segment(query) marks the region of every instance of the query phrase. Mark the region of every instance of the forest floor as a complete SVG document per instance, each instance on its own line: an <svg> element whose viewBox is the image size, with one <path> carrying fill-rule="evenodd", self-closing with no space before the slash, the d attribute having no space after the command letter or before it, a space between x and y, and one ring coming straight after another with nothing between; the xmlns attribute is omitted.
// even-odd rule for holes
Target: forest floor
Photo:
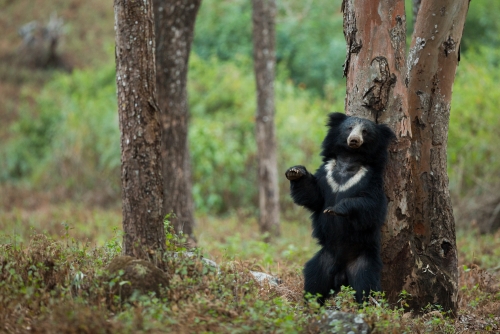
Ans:
<svg viewBox="0 0 500 334"><path fill-rule="evenodd" d="M165 270L170 280L169 289L161 294L144 298L136 296L124 303L109 296L113 283L104 280L106 266L120 254L121 235L121 213L119 208L89 208L73 202L54 204L44 202L43 197L36 206L0 208L0 325L0 332L13 333L85 333L89 332L124 333L206 332L229 333L267 332L272 333L317 332L318 328L313 325L325 311L311 302L306 308L302 300L302 265L318 249L311 237L309 221L282 223L283 235L270 245L262 241L255 219L235 214L219 217L197 216L196 234L200 248L195 252L220 264L220 274L200 267L195 260L170 259ZM404 308L405 301L411 297L402 293L399 305L390 305L380 296L377 304L372 302L359 309L348 290L329 301L327 309L361 313L375 333L467 333L500 330L500 294L498 258L500 254L499 233L485 236L471 230L458 232L457 241L459 256L459 277L458 314L452 315L441 309L439 305L429 305L423 316L415 317ZM281 285L258 285L249 275L250 271L264 272L280 279ZM170 250L183 251L182 244L177 244ZM168 235L169 245L174 244L173 235Z"/></svg>

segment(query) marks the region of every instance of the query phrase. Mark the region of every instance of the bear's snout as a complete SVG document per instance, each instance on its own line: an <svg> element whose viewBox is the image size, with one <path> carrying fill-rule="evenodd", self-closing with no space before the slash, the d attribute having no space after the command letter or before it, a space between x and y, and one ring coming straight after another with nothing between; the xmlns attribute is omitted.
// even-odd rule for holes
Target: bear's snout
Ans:
<svg viewBox="0 0 500 334"><path fill-rule="evenodd" d="M353 129L351 127L351 131L347 139L347 143L350 148L359 148L363 143L363 129L361 125L362 124L356 124Z"/></svg>
<svg viewBox="0 0 500 334"><path fill-rule="evenodd" d="M352 148L358 148L361 146L363 142L362 137L358 136L356 136L350 135L348 139L348 146Z"/></svg>

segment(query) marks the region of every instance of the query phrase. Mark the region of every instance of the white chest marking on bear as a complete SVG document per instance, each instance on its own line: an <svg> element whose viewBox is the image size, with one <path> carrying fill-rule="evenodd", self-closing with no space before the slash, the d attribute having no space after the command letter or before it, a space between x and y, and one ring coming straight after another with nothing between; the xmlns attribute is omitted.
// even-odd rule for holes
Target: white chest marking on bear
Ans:
<svg viewBox="0 0 500 334"><path fill-rule="evenodd" d="M325 165L326 175L327 181L331 188L334 193L339 192L343 192L349 189L353 186L357 184L366 174L368 170L363 166L357 171L355 175L350 178L346 183L342 184L337 183L333 177L333 172L336 165L336 159L332 159Z"/></svg>

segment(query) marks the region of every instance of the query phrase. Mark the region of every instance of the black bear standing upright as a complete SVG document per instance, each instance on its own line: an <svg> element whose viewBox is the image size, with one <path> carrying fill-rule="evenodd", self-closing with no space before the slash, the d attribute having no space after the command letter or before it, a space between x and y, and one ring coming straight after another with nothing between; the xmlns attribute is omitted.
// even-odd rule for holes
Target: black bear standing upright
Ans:
<svg viewBox="0 0 500 334"><path fill-rule="evenodd" d="M286 177L290 181L291 195L295 203L312 211L313 236L317 238L322 248L312 259L307 262L304 269L305 283L305 293L320 294L319 301L322 305L332 289L337 293L342 285L351 286L356 292L356 299L360 304L370 291L380 291L380 276L382 265L380 254L380 229L386 217L387 201L383 187L383 176L388 154L388 145L395 135L388 126L360 118L347 116L341 113L331 113L328 124L329 130L322 144L323 163L313 176L304 166L294 166L286 171Z"/></svg>

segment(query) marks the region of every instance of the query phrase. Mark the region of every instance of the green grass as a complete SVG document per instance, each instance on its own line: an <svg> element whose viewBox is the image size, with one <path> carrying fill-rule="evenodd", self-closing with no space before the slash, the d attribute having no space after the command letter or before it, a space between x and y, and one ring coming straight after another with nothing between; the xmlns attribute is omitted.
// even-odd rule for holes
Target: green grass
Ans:
<svg viewBox="0 0 500 334"><path fill-rule="evenodd" d="M142 296L134 295L125 302L112 296L112 285L128 283L119 279L107 280L105 268L120 252L121 235L115 228L120 225L120 213L115 210L88 210L79 205L68 203L61 206L48 206L33 212L13 211L0 213L3 234L0 238L0 325L0 332L24 332L29 326L38 332L169 333L211 332L216 333L315 333L314 323L326 311L313 303L304 304L302 296L302 264L318 249L310 235L309 220L282 223L283 236L273 244L263 243L255 220L233 214L223 218L208 216L198 216L197 233L201 254L216 261L220 265L221 273L205 267L195 258L169 257L163 267L170 280L169 287L159 295ZM346 289L329 302L330 307L348 312L361 313L375 333L454 333L466 328L499 328L500 288L492 273L483 269L496 269L500 247L494 241L494 237L460 231L458 235L460 266L459 316L474 316L460 321L450 318L436 306L429 307L425 316L413 318L401 308L406 297L403 293L400 305L390 307L380 294L376 304L372 302L359 309L354 301L352 291ZM283 283L277 287L257 284L249 274L250 270L266 272L280 278ZM175 250L180 244L170 235L171 249ZM483 254L479 261L474 255L476 251Z"/></svg>
<svg viewBox="0 0 500 334"><path fill-rule="evenodd" d="M464 265L468 265L475 264L482 268L491 270L497 274L500 274L500 249L498 241L500 238L500 230L493 234L485 234L481 235L477 230L472 229L468 230L457 230L457 246L461 260Z"/></svg>
<svg viewBox="0 0 500 334"><path fill-rule="evenodd" d="M88 208L76 203L65 203L54 206L49 204L34 209L33 211L19 208L7 211L0 210L0 231L1 229L0 241L4 242L7 240L26 242L31 235L42 234L58 239L65 237L83 243L89 242L92 246L102 246L116 234L120 233L121 229L121 214L120 210L108 210L96 208Z"/></svg>

